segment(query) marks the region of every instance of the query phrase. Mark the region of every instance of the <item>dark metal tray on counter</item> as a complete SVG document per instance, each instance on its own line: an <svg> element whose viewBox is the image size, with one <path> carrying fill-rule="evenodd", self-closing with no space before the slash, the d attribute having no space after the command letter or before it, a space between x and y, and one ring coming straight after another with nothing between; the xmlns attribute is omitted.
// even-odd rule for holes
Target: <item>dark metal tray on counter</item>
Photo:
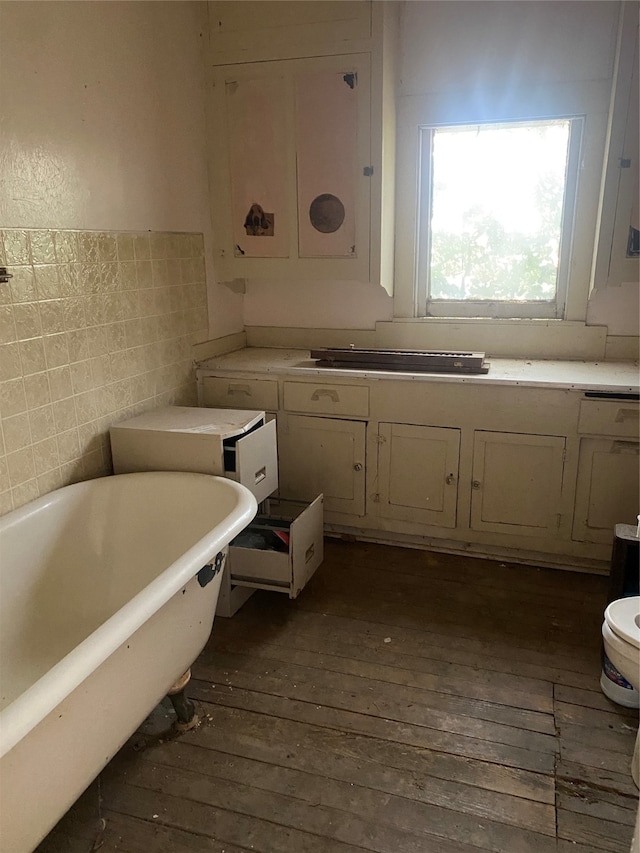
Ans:
<svg viewBox="0 0 640 853"><path fill-rule="evenodd" d="M319 367L390 370L425 372L442 372L462 374L479 374L488 373L490 364L485 361L485 352L433 350L368 349L350 347L346 348L327 348L310 350L311 359L316 359Z"/></svg>

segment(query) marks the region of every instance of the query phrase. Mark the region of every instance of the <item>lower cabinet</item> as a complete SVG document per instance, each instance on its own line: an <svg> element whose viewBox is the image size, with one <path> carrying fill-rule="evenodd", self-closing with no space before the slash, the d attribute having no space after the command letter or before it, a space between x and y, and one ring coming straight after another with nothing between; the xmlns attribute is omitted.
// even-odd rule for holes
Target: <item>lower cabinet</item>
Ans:
<svg viewBox="0 0 640 853"><path fill-rule="evenodd" d="M456 512L460 441L460 430L455 428L441 428L391 423L380 423L378 433L378 511L380 516L397 520L451 528L456 527Z"/></svg>
<svg viewBox="0 0 640 853"><path fill-rule="evenodd" d="M581 438L580 445L574 519L572 538L576 541L611 544L615 525L619 523L635 524L640 505L638 474L638 459L640 446L637 441L608 438Z"/></svg>
<svg viewBox="0 0 640 853"><path fill-rule="evenodd" d="M481 431L475 431L474 436L471 512L471 530L545 537L556 535L559 527L565 452L565 437Z"/></svg>
<svg viewBox="0 0 640 853"><path fill-rule="evenodd" d="M309 416L281 414L278 419L278 438L280 469L280 497L286 500L309 502L319 493L324 493L324 507L326 513L334 512L360 516L365 515L365 450L366 426L364 422Z"/></svg>

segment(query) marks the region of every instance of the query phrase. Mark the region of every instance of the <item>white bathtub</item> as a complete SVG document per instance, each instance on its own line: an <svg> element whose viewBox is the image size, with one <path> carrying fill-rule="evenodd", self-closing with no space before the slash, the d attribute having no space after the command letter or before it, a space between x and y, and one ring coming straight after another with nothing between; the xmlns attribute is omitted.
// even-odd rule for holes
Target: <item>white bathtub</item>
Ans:
<svg viewBox="0 0 640 853"><path fill-rule="evenodd" d="M0 852L13 853L31 852L200 653L210 634L220 585L221 572L203 587L195 575L249 522L256 512L256 500L247 489L232 481L207 475L170 472L153 472L107 477L62 488L0 519Z"/></svg>

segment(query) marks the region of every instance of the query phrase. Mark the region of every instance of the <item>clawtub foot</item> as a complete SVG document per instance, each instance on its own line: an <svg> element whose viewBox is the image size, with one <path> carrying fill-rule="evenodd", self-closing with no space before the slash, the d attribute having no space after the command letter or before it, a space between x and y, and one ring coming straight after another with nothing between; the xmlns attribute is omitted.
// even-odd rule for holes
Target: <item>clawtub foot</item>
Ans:
<svg viewBox="0 0 640 853"><path fill-rule="evenodd" d="M176 728L180 731L187 731L195 727L199 724L199 718L196 713L194 704L188 699L185 693L185 689L191 677L191 670L189 669L172 687L167 694L172 704L177 717Z"/></svg>

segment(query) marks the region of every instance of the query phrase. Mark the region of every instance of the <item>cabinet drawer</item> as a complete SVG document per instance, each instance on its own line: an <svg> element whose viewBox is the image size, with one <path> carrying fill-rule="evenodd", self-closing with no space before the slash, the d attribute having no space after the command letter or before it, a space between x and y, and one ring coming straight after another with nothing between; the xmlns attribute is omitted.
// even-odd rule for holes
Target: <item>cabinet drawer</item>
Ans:
<svg viewBox="0 0 640 853"><path fill-rule="evenodd" d="M369 417L369 389L365 386L345 385L322 383L308 383L285 381L284 386L284 409L288 411L332 415L364 417Z"/></svg>
<svg viewBox="0 0 640 853"><path fill-rule="evenodd" d="M260 503L278 488L276 421L262 422L263 413L252 413L261 415L258 424L246 432L223 439L218 435L197 431L179 431L151 429L129 429L126 424L112 426L110 433L114 470L116 474L144 471L183 471L223 476L235 480L248 488Z"/></svg>
<svg viewBox="0 0 640 853"><path fill-rule="evenodd" d="M621 400L617 401L607 400L581 400L580 409L578 432L584 434L638 437L639 429L640 403L632 400Z"/></svg>
<svg viewBox="0 0 640 853"><path fill-rule="evenodd" d="M223 406L223 407L255 409L273 411L278 411L278 382L273 380L234 379L204 376L202 380L202 405L208 407Z"/></svg>
<svg viewBox="0 0 640 853"><path fill-rule="evenodd" d="M238 438L235 442L225 441L224 448L224 462L225 476L235 480L249 489L254 495L258 503L262 502L278 488L278 467L277 454L276 421L269 421L260 427Z"/></svg>
<svg viewBox="0 0 640 853"><path fill-rule="evenodd" d="M259 516L238 536L231 542L229 558L230 581L233 585L287 592L290 598L296 598L323 560L323 496L319 495L309 506L292 519Z"/></svg>

